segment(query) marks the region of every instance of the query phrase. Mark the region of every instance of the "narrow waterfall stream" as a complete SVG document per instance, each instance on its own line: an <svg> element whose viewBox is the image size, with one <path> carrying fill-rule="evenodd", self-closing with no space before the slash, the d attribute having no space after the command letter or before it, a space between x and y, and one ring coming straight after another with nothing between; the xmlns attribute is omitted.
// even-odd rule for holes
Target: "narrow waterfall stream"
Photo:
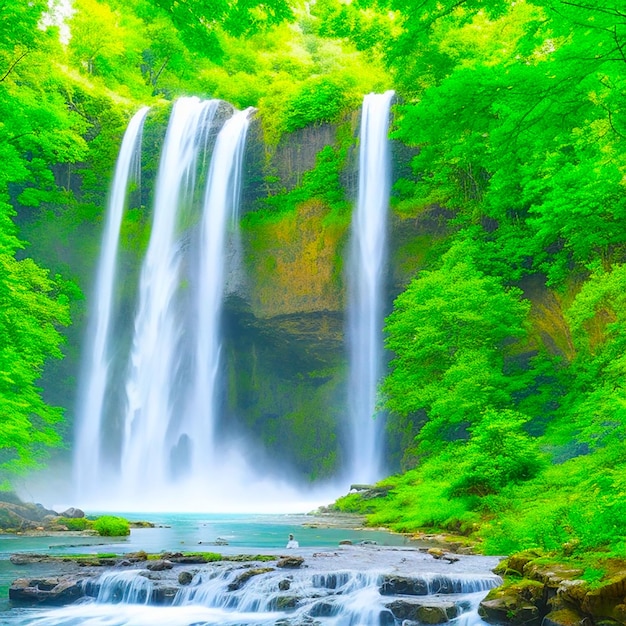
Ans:
<svg viewBox="0 0 626 626"><path fill-rule="evenodd" d="M225 124L217 137L208 175L202 214L197 296L195 307L196 341L193 386L190 396L190 405L186 412L191 418L182 437L189 437L191 451L190 471L197 477L207 476L211 467L224 459L215 459L216 385L220 360L221 337L220 326L226 267L226 247L229 237L238 226L242 163L250 110L235 113Z"/></svg>
<svg viewBox="0 0 626 626"><path fill-rule="evenodd" d="M78 424L75 448L75 478L78 492L82 494L93 487L100 468L101 429L103 418L103 407L108 379L110 352L111 322L120 228L127 200L128 188L136 165L140 166L139 159L143 126L149 107L143 107L131 119L122 142L112 185L93 300L91 323L87 340L86 378L78 410Z"/></svg>
<svg viewBox="0 0 626 626"><path fill-rule="evenodd" d="M350 437L350 449L348 477L351 482L372 483L382 477L382 454L384 443L382 418L376 410L377 387L383 371L383 323L387 250L387 215L390 185L390 154L388 134L390 105L395 92L389 91L383 94L370 94L364 97L360 133L358 203L353 217L348 279L349 303L347 314L348 321L349 371L348 393Z"/></svg>

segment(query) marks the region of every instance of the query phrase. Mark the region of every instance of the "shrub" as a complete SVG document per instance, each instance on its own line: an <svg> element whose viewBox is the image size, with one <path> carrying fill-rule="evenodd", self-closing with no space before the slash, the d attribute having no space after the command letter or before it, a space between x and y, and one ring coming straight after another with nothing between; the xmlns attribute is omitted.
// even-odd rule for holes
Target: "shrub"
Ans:
<svg viewBox="0 0 626 626"><path fill-rule="evenodd" d="M128 521L123 518L112 516L100 516L94 523L93 528L102 536L126 536L130 534L130 526Z"/></svg>
<svg viewBox="0 0 626 626"><path fill-rule="evenodd" d="M87 529L90 525L89 521L85 518L73 518L61 517L58 521L59 524L67 527L71 531L81 531Z"/></svg>
<svg viewBox="0 0 626 626"><path fill-rule="evenodd" d="M348 101L343 88L329 77L324 76L311 78L305 81L297 93L291 98L286 111L285 129L289 132L314 124L320 124L326 122L336 122L347 105Z"/></svg>

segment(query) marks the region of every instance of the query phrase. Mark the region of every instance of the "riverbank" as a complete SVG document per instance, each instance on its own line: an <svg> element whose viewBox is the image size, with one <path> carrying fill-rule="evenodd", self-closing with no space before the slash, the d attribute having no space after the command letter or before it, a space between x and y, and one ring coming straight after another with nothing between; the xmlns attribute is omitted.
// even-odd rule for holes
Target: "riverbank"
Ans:
<svg viewBox="0 0 626 626"><path fill-rule="evenodd" d="M576 545L564 546L564 551L527 550L507 556L494 568L494 572L502 577L503 584L491 590L480 604L478 611L486 622L498 624L523 624L527 626L614 626L626 624L626 558L619 558L609 551L574 555ZM400 533L414 541L433 547L428 551L436 558L441 558L446 554L483 554L484 545L479 536L446 532L433 532L432 528ZM322 517L359 520L364 525L368 525L368 514L334 510L331 505L319 513Z"/></svg>

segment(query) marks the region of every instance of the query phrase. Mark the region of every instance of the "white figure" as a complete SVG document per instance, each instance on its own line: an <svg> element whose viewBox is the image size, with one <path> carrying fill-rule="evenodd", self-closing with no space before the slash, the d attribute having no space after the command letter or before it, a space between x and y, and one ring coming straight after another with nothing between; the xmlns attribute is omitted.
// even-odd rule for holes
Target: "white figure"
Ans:
<svg viewBox="0 0 626 626"><path fill-rule="evenodd" d="M293 534L289 534L289 539L286 548L289 549L299 548L299 543L298 541L294 539L294 535Z"/></svg>

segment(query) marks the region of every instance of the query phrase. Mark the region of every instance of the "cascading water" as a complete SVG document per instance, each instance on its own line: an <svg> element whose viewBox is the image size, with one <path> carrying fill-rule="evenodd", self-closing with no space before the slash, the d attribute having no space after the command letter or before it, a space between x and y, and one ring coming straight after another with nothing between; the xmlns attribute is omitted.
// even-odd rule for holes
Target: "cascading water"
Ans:
<svg viewBox="0 0 626 626"><path fill-rule="evenodd" d="M219 101L202 101L197 98L181 98L174 105L166 134L157 181L151 236L141 272L138 309L135 319L135 329L126 388L127 404L123 440L121 466L126 493L139 494L170 481L169 463L171 443L168 436L172 417L172 388L180 361L177 352L181 341L182 329L180 302L181 265L183 252L177 225L181 202L188 202L192 196L195 180L195 169L200 150L205 144L205 134L216 112Z"/></svg>
<svg viewBox="0 0 626 626"><path fill-rule="evenodd" d="M207 181L201 227L201 237L198 288L196 306L196 332L195 373L190 406L186 414L194 417L183 437L188 436L190 442L198 442L205 450L204 454L199 450L192 450L191 472L205 475L212 457L205 452L215 450L214 442L216 386L220 356L220 316L223 298L227 234L238 222L242 162L250 110L245 110L237 113L226 121L216 140Z"/></svg>
<svg viewBox="0 0 626 626"><path fill-rule="evenodd" d="M81 624L188 626L192 624L245 626L318 624L322 626L396 626L402 623L448 623L452 626L477 626L486 624L478 615L478 605L488 591L503 582L499 577L489 572L498 560L482 557L462 557L454 564L435 563L431 557L415 549L393 550L353 546L329 552L303 552L306 567L285 569L277 562L226 562L197 566L176 565L162 573L148 572L142 563L125 571L115 570L84 583L85 596L80 603L63 608L33 614L22 621L17 617L11 624L74 626ZM180 573L181 568L187 572L183 578Z"/></svg>
<svg viewBox="0 0 626 626"><path fill-rule="evenodd" d="M228 108L217 100L204 101L194 97L178 99L173 108L165 138L157 179L151 235L141 271L137 309L126 383L126 405L118 453L122 482L117 484L107 471L108 483L118 494L132 497L172 482L176 442L185 437L206 451L211 449L213 410L215 381L219 349L219 318L223 287L225 233L237 211L242 156L249 111L239 112L228 120L218 135L213 152L209 159L209 137L219 107ZM100 455L102 441L115 426L103 409L112 384L108 371L110 355L113 351L111 324L120 231L133 159L137 160L141 131L148 109L144 108L132 118L120 151L109 208L98 274L93 328L89 340L89 357L77 427L75 470L79 496L86 501L105 490L101 476L107 467ZM193 239L194 213L201 222L201 241L194 251L188 240ZM174 404L187 397L194 399L182 418L172 410ZM205 193L198 191L204 167L210 164ZM197 297L189 297L185 285L195 280ZM185 374L193 383L180 383ZM111 412L123 413L123 407L112 408ZM194 466L202 456L196 453Z"/></svg>
<svg viewBox="0 0 626 626"><path fill-rule="evenodd" d="M349 297L348 320L349 367L348 408L350 419L350 449L348 477L352 482L370 483L380 479L382 471L383 429L382 418L376 414L376 398L377 386L382 373L383 349L384 278L387 253L387 215L390 185L390 154L388 137L389 111L394 92L388 91L383 94L368 94L363 100L360 134L358 203L353 217L348 280Z"/></svg>
<svg viewBox="0 0 626 626"><path fill-rule="evenodd" d="M175 102L164 141L155 190L151 233L141 270L125 380L118 365L113 383L107 375L107 356L114 350L109 326L94 339L97 365L89 365L84 395L89 402L79 416L76 464L82 506L114 502L116 507L155 509L165 497L168 507L182 510L228 499L250 506L246 494L255 493L257 502L292 502L290 509L303 499L295 486L282 484L251 469L244 451L217 440L221 317L228 262L228 250L236 249L236 228L243 153L250 111L236 112L218 129L228 104L188 97ZM374 420L376 387L381 371L386 217L389 189L388 117L393 91L382 95L370 94L364 98L361 129L359 198L353 224L349 287L350 294L349 319L350 368L349 393L350 431L349 480L370 483L381 476L382 420ZM124 202L116 199L114 225L108 230L100 272L106 273L106 294L97 293L100 310L110 312L121 218ZM220 471L228 476L228 480L211 481ZM119 363L125 341L115 346ZM116 400L116 388L126 389L124 397ZM108 455L98 455L106 438ZM128 183L120 178L119 187L124 191ZM321 503L335 496L322 495ZM117 479L111 470L119 467Z"/></svg>
<svg viewBox="0 0 626 626"><path fill-rule="evenodd" d="M78 410L78 428L75 447L76 482L79 493L84 493L95 481L100 465L100 450L104 400L108 379L110 352L111 323L119 233L127 197L129 183L134 164L140 164L139 157L143 125L149 108L144 106L131 119L122 142L114 176L96 281L94 303L87 342L88 354L86 369L88 373Z"/></svg>
<svg viewBox="0 0 626 626"><path fill-rule="evenodd" d="M77 495L82 507L123 510L252 510L309 510L334 496L309 493L302 495L297 486L259 472L242 445L231 444L220 435L220 385L221 310L226 291L238 283L241 258L237 224L243 154L251 110L236 112L226 102L188 97L175 101L164 140L154 194L150 237L138 280L138 289L119 275L116 289L123 285L125 299L116 314L125 334L107 337L102 353L115 352L114 375L102 376L92 367L87 368L87 389L95 376L102 386L99 411L85 410L80 415L78 446L75 469L81 488ZM120 219L118 215L109 255L115 261ZM132 273L132 257L124 250L127 270ZM135 310L133 327L126 321L131 306ZM100 457L94 451L105 450Z"/></svg>

